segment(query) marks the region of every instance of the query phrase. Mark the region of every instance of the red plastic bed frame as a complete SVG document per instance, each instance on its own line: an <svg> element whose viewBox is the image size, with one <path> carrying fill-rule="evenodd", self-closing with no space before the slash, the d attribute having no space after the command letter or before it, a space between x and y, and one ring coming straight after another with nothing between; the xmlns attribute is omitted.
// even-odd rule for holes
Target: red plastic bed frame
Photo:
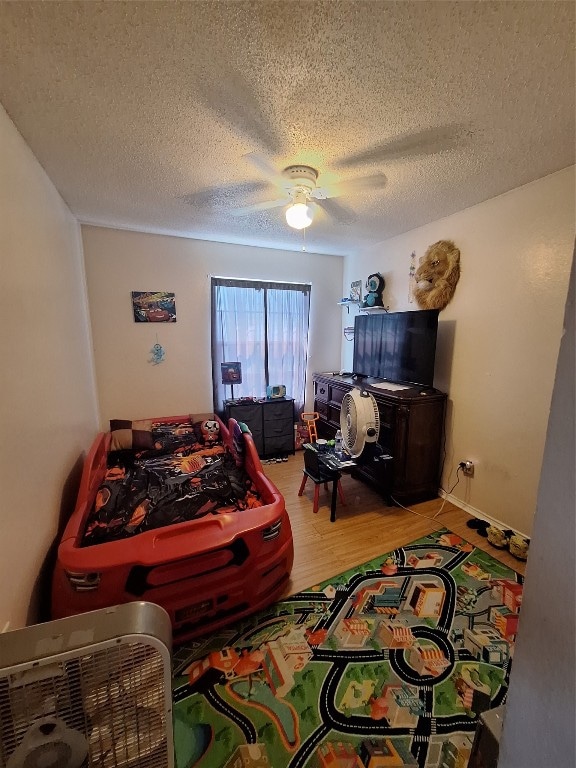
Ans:
<svg viewBox="0 0 576 768"><path fill-rule="evenodd" d="M81 543L87 517L93 506L96 493L105 473L111 433L99 433L85 460L76 506L62 536L52 583L52 618L58 618L136 600L155 602L165 608L171 619L176 643L210 632L264 607L281 597L286 590L293 562L292 532L283 497L264 473L250 433L244 433L245 468L260 493L265 506L234 513L223 513L140 533L130 538L83 547ZM224 444L230 446L237 422L231 418L227 427L218 419ZM169 423L189 421L190 415L158 418L152 421Z"/></svg>

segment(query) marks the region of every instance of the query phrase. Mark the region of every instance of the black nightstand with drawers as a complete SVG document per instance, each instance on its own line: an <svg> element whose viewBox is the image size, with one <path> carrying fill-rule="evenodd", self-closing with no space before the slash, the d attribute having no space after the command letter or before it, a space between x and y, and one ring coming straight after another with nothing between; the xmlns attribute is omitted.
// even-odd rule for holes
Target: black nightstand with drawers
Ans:
<svg viewBox="0 0 576 768"><path fill-rule="evenodd" d="M252 434L258 454L262 459L289 453L295 454L294 435L294 400L290 398L275 399L254 401L245 401L229 400L225 401L225 412L226 418L232 418L247 424Z"/></svg>

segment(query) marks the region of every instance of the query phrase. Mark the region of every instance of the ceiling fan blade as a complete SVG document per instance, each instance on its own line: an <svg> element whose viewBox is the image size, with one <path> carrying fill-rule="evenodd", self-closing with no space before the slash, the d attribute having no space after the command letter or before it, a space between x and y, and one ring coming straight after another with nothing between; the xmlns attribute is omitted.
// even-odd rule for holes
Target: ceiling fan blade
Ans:
<svg viewBox="0 0 576 768"><path fill-rule="evenodd" d="M355 178L344 180L333 185L328 188L315 190L312 194L321 198L332 198L361 192L371 190L381 189L385 187L387 183L387 177L383 174L374 174L374 175Z"/></svg>
<svg viewBox="0 0 576 768"><path fill-rule="evenodd" d="M257 212L287 205L291 202L291 198L285 198L272 201L267 201L233 209L229 212L235 216L242 216Z"/></svg>
<svg viewBox="0 0 576 768"><path fill-rule="evenodd" d="M206 188L182 196L180 199L187 204L199 209L220 209L228 208L249 196L263 193L269 187L266 182L255 181L250 182Z"/></svg>
<svg viewBox="0 0 576 768"><path fill-rule="evenodd" d="M198 93L204 105L214 112L219 119L225 121L235 130L273 155L280 154L282 149L282 142L277 132L265 114L249 84L236 70L225 66L220 62L219 67L212 71L206 71L204 76L198 84Z"/></svg>
<svg viewBox="0 0 576 768"><path fill-rule="evenodd" d="M330 197L329 199L317 199L316 202L326 213L340 223L348 225L353 223L356 221L357 217L356 213L351 209Z"/></svg>
<svg viewBox="0 0 576 768"><path fill-rule="evenodd" d="M387 177L382 173L350 179L341 182L338 186L347 193L353 193L359 191L381 189L385 187L387 183Z"/></svg>
<svg viewBox="0 0 576 768"><path fill-rule="evenodd" d="M463 125L449 125L398 136L392 140L379 143L365 150L342 159L336 165L345 168L363 164L383 162L412 157L426 156L455 148L465 142L471 131Z"/></svg>
<svg viewBox="0 0 576 768"><path fill-rule="evenodd" d="M244 155L243 158L255 168L267 179L272 183L278 185L281 180L281 176L268 160L268 159L258 152L252 152Z"/></svg>

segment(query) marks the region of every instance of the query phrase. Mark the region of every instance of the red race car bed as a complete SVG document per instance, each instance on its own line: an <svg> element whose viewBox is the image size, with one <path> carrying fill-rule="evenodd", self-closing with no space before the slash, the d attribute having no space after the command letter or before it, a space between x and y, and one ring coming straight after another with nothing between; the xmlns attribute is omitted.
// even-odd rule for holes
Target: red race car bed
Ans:
<svg viewBox="0 0 576 768"><path fill-rule="evenodd" d="M111 422L111 432L99 434L86 458L77 503L60 542L52 586L52 618L57 618L135 600L144 600L160 604L170 614L176 643L216 629L263 607L282 596L286 588L293 561L292 531L282 495L265 475L250 434L231 418L227 427L215 416L185 416L152 419L145 422Z"/></svg>

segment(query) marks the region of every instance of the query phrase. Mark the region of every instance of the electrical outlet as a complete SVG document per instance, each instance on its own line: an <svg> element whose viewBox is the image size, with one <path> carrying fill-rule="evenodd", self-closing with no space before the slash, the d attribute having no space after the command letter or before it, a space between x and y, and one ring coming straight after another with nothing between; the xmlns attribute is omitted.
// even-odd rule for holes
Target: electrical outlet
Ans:
<svg viewBox="0 0 576 768"><path fill-rule="evenodd" d="M459 463L459 465L462 469L464 475L471 477L475 476L474 475L474 463L470 460L464 460Z"/></svg>

